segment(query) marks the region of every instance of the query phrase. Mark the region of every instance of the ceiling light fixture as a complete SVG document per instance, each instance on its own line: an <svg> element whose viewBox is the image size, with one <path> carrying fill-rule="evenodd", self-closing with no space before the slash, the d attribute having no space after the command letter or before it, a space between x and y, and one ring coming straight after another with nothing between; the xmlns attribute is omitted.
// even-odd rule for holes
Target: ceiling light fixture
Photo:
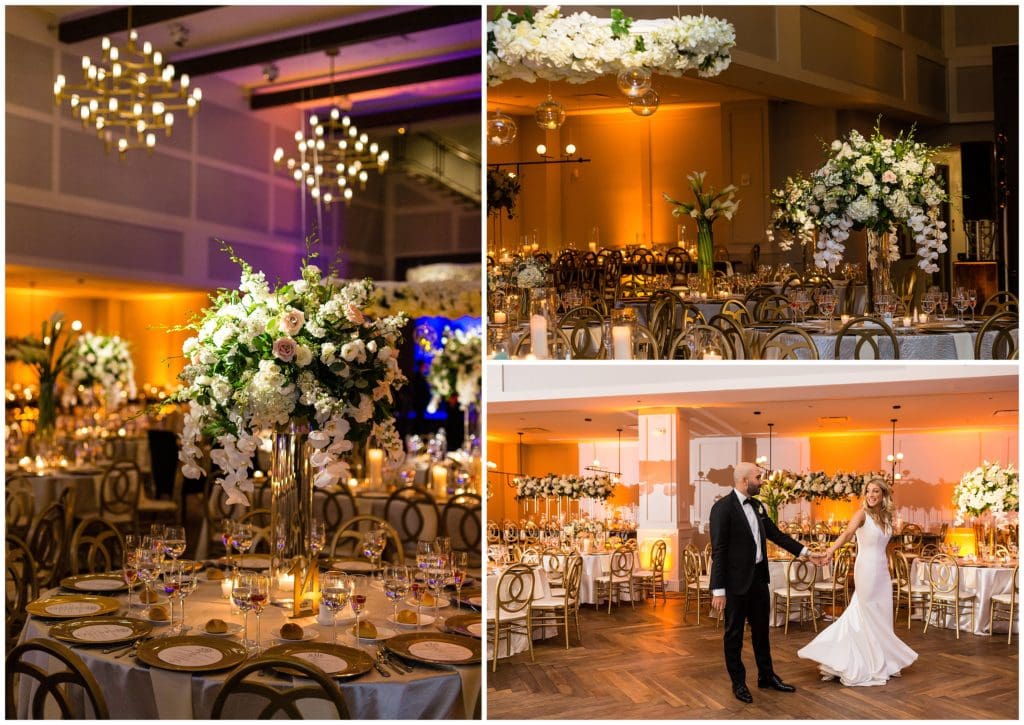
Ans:
<svg viewBox="0 0 1024 725"><path fill-rule="evenodd" d="M511 143L517 136L517 124L508 116L496 110L495 114L487 119L487 137L490 144L495 145L506 145Z"/></svg>
<svg viewBox="0 0 1024 725"><path fill-rule="evenodd" d="M596 441L593 445L595 455L592 465L585 467L583 470L609 476L614 483L618 483L621 476L621 438L622 428L617 428L618 440L618 470L613 471L607 468L601 466L596 454Z"/></svg>
<svg viewBox="0 0 1024 725"><path fill-rule="evenodd" d="M549 93L545 101L541 102L536 108L534 112L534 120L541 129L548 130L557 130L561 127L565 120L566 114L564 108L559 102L555 101Z"/></svg>
<svg viewBox="0 0 1024 725"><path fill-rule="evenodd" d="M773 469L772 451L773 437L773 431L774 423L768 423L769 439L768 437L769 447L768 456L759 456L755 459L755 463L763 469L767 463L767 470L772 473ZM756 411L754 415L759 415L760 411Z"/></svg>
<svg viewBox="0 0 1024 725"><path fill-rule="evenodd" d="M131 28L131 7L128 7L127 47L123 50L114 45L108 36L101 39L101 59L95 64L89 56L82 56L82 85L69 85L63 73L57 76L53 88L55 102L58 107L68 100L72 116L80 120L84 129L93 127L108 153L115 147L122 159L128 150L144 148L151 153L156 144L157 132L162 131L170 137L175 121L174 111L187 111L189 117L194 117L199 108L202 97L201 88L191 87L189 75L183 74L176 81L174 65L164 63L163 55L148 40L139 44L138 33Z"/></svg>
<svg viewBox="0 0 1024 725"><path fill-rule="evenodd" d="M316 114L309 115L310 135L308 139L301 129L294 134L299 158L286 158L283 147L276 148L273 159L276 166L287 168L298 185L307 189L310 195L318 204L322 203L328 208L340 196L348 206L351 202L356 184L363 191L369 178L369 168L375 166L379 173L383 173L390 159L389 151L380 149L378 142L371 142L366 133L360 133L348 115L343 114L337 103L334 103L333 85L337 48L326 51L330 59L331 95L333 106L324 120Z"/></svg>
<svg viewBox="0 0 1024 725"><path fill-rule="evenodd" d="M901 464L904 458L902 451L896 451L896 430L897 418L891 418L892 430L892 446L891 453L886 457L891 466L891 481L894 482L901 480L902 476L901 472L896 469Z"/></svg>

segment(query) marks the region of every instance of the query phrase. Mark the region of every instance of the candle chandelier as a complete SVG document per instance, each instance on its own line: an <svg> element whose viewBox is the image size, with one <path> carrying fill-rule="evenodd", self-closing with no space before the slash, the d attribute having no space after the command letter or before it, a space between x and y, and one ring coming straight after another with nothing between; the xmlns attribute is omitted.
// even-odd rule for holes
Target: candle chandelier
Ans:
<svg viewBox="0 0 1024 725"><path fill-rule="evenodd" d="M82 56L82 84L70 86L62 73L58 75L53 87L55 102L59 107L67 100L72 116L81 121L83 128L93 127L109 153L115 147L122 159L130 149L146 148L150 153L156 144L157 132L162 131L170 137L175 121L174 111L185 111L193 118L199 108L202 96L201 88L191 87L189 75L183 73L176 82L174 65L164 63L162 52L154 50L149 40L139 44L138 33L131 28L131 8L128 10L128 42L124 51L113 44L108 36L101 39L101 57L96 63L88 56Z"/></svg>
<svg viewBox="0 0 1024 725"><path fill-rule="evenodd" d="M890 473L892 483L902 479L902 473L898 468L902 463L904 459L904 454L896 449L896 430L897 418L892 418L890 421L892 425L891 452L887 457L887 462L889 462L891 469Z"/></svg>
<svg viewBox="0 0 1024 725"><path fill-rule="evenodd" d="M276 166L287 168L298 185L307 189L312 198L328 207L340 197L348 206L354 195L354 187L364 190L369 177L368 169L375 166L378 172L383 173L390 159L389 151L380 149L378 143L370 141L366 133L360 133L354 123L336 104L322 120L316 113L309 116L309 137L301 129L295 133L297 157L286 157L283 147L276 147L273 159ZM333 49L326 52L330 58L331 92L333 98L334 61L339 50Z"/></svg>

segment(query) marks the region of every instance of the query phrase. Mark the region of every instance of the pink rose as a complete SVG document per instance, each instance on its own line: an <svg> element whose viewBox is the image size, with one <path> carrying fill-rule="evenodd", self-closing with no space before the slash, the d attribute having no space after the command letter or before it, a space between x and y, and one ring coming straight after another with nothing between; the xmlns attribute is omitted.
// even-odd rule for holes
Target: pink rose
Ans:
<svg viewBox="0 0 1024 725"><path fill-rule="evenodd" d="M360 325L364 323L365 317L359 308L354 303L349 303L346 313L346 317L352 324Z"/></svg>
<svg viewBox="0 0 1024 725"><path fill-rule="evenodd" d="M302 327L304 323L304 313L299 310L290 309L281 317L281 325L285 333L292 336L296 334Z"/></svg>
<svg viewBox="0 0 1024 725"><path fill-rule="evenodd" d="M277 339L273 345L272 351L275 357L284 362L291 362L295 357L297 347L295 341L290 338L284 337Z"/></svg>
<svg viewBox="0 0 1024 725"><path fill-rule="evenodd" d="M894 183L897 181L897 177L895 173L890 170L886 170L882 176L882 181L885 183Z"/></svg>

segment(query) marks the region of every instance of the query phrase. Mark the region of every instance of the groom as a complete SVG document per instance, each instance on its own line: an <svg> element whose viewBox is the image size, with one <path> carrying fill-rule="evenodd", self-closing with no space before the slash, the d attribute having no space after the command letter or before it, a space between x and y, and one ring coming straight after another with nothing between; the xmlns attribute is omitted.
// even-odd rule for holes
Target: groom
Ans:
<svg viewBox="0 0 1024 725"><path fill-rule="evenodd" d="M710 576L713 609L725 612L724 653L735 697L749 704L754 701L745 681L745 669L741 657L745 622L750 621L752 643L758 670L758 687L774 689L783 692L794 692L796 688L783 682L773 671L768 631L770 605L769 572L765 541L769 540L798 557L808 555L808 549L780 531L766 514L761 503L752 497L758 494L762 486L762 469L754 464L741 461L734 470L734 490L715 503L710 512L710 531L712 546L712 566Z"/></svg>

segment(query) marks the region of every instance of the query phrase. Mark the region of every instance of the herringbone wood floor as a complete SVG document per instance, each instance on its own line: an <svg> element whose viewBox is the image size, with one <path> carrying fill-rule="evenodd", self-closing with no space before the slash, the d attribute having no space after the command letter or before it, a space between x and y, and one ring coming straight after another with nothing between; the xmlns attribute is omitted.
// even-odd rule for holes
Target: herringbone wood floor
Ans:
<svg viewBox="0 0 1024 725"><path fill-rule="evenodd" d="M810 624L791 626L787 636L780 627L771 631L774 666L782 678L799 689L792 694L756 689L756 671L748 635L743 651L754 703L746 706L733 697L722 654L722 630L703 617L697 626L692 607L684 622L682 600L670 598L667 604L614 607L612 614L586 606L582 614L583 644L564 649L564 636L535 643L536 664L525 653L499 661L497 673L487 669L487 718L492 719L1008 719L1018 719L1018 642L1007 645L1005 636L985 637L962 633L958 642L953 631L930 628L926 635L916 619L911 630L897 626L897 634L920 655L918 661L898 677L881 687L845 687L836 682L821 682L814 663L797 657L795 653L815 636Z"/></svg>

